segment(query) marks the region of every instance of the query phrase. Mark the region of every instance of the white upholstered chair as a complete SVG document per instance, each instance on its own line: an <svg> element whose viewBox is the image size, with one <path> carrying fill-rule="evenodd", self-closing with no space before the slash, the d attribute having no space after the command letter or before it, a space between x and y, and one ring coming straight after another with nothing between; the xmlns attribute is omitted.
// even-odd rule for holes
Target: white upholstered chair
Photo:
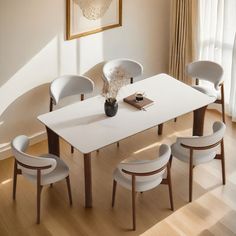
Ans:
<svg viewBox="0 0 236 236"><path fill-rule="evenodd" d="M217 63L210 61L196 61L187 65L186 68L187 75L191 77L196 80L196 84L192 87L196 89L203 93L207 94L207 95L215 97L216 99L215 103L220 104L221 104L222 110L222 119L225 124L225 116L224 95L224 84L222 78L223 74L223 70L222 66ZM210 82L211 87L200 83L199 84L199 80L204 80Z"/></svg>
<svg viewBox="0 0 236 236"><path fill-rule="evenodd" d="M80 99L84 101L84 95L90 93L92 93L94 88L94 82L90 79L84 76L72 75L65 75L57 78L51 82L50 89L50 106L49 110L52 111L54 106L58 104L59 103L61 99L71 96L76 95L81 95ZM74 149L71 145L71 153L73 153Z"/></svg>
<svg viewBox="0 0 236 236"><path fill-rule="evenodd" d="M189 163L189 201L192 202L192 196L193 174L193 170L194 166L208 162L214 159L220 159L222 166L222 181L224 185L226 181L225 172L224 144L223 139L225 133L226 125L222 122L218 121L214 123L212 128L214 132L210 135L204 136L197 137L199 136L187 137L177 137L176 143L172 144L171 149L172 154L171 161L173 156L183 162ZM219 148L220 146L220 154L216 154Z"/></svg>
<svg viewBox="0 0 236 236"><path fill-rule="evenodd" d="M113 174L113 184L112 203L112 207L114 207L115 201L115 196L117 183L124 187L124 188L128 189L132 191L132 208L133 226L133 230L137 229L136 228L135 205L135 196L136 192L143 192L152 189L156 187L160 184L168 184L169 190L169 194L171 207L172 211L174 208L172 194L171 178L170 169L169 159L171 154L171 150L169 146L165 144L160 145L159 156L153 160L139 160L127 162L125 161L121 162L115 170Z"/></svg>
<svg viewBox="0 0 236 236"><path fill-rule="evenodd" d="M11 145L13 154L15 157L14 171L13 182L13 198L15 201L16 195L17 175L21 174L29 180L37 185L37 223L40 224L40 205L41 193L43 186L47 185L66 179L68 191L70 206L72 203L71 189L70 185L69 170L68 166L61 159L54 155L50 154L45 154L38 157L31 155L25 153L26 150L29 144L29 140L27 136L21 135L13 139Z"/></svg>
<svg viewBox="0 0 236 236"><path fill-rule="evenodd" d="M130 77L130 83L133 83L134 76L135 77L142 75L143 71L143 66L138 62L133 60L127 59L113 59L115 60L111 60L105 63L103 67L103 79L107 82L109 83L110 79L110 75L113 69L114 70L116 68L121 68L125 71L127 72Z"/></svg>

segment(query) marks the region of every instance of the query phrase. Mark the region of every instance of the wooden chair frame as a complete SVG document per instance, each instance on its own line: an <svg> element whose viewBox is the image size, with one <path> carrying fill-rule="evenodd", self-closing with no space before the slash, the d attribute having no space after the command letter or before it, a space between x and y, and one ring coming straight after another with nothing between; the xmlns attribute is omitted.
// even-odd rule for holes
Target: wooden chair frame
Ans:
<svg viewBox="0 0 236 236"><path fill-rule="evenodd" d="M219 85L221 92L221 99L217 99L214 103L219 104L221 104L222 110L222 120L226 125L225 116L225 106L224 91L224 82L221 82ZM199 85L199 83L200 79L196 78L195 80L195 84L198 85Z"/></svg>
<svg viewBox="0 0 236 236"><path fill-rule="evenodd" d="M223 81L220 85L221 93L221 99L217 99L214 103L219 104L221 104L222 108L222 120L225 124L226 123L225 118L225 106L224 91L224 85Z"/></svg>
<svg viewBox="0 0 236 236"><path fill-rule="evenodd" d="M189 202L193 201L192 200L192 194L193 176L193 167L194 169L193 161L193 157L194 151L199 150L205 150L213 148L219 145L220 143L221 147L221 152L220 154L216 154L215 159L219 159L221 160L222 168L222 181L224 186L226 183L225 165L224 146L224 142L223 137L221 140L214 144L206 146L196 147L188 145L186 145L182 143L180 145L185 148L188 149L189 149L190 154L189 159L190 159L189 164ZM171 154L170 163L172 162L172 156Z"/></svg>
<svg viewBox="0 0 236 236"><path fill-rule="evenodd" d="M32 166L24 164L15 159L14 166L13 185L13 200L17 199L16 198L16 193L17 177L18 173L20 175L22 174L22 170L17 168L17 165L19 165L25 168L32 170L36 170L37 172L37 212L36 223L39 224L40 224L40 212L41 194L43 186L42 184L41 186L41 171L44 170L51 168L51 165L41 166ZM66 178L68 192L69 200L70 205L72 205L72 198L70 182L69 174Z"/></svg>
<svg viewBox="0 0 236 236"><path fill-rule="evenodd" d="M133 84L133 77L131 77L130 80L130 84Z"/></svg>
<svg viewBox="0 0 236 236"><path fill-rule="evenodd" d="M154 171L141 173L127 171L127 170L122 169L123 172L129 175L131 175L132 179L132 212L133 226L133 230L136 230L136 206L135 202L136 190L135 192L136 178L138 176L149 176L154 175L166 169L167 169L167 178L162 180L161 184L165 184L168 185L169 189L169 193L171 209L173 212L174 208L173 199L172 189L171 178L170 168L170 164L168 161L168 163L159 169ZM112 202L112 207L114 207L115 202L115 198L117 182L114 179L113 181Z"/></svg>

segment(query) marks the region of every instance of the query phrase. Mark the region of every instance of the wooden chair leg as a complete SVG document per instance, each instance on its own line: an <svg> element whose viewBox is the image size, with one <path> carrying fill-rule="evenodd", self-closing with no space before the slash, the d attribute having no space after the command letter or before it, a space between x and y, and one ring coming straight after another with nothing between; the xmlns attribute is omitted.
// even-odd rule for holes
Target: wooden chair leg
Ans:
<svg viewBox="0 0 236 236"><path fill-rule="evenodd" d="M74 148L75 147L71 146L71 151L72 155L74 152Z"/></svg>
<svg viewBox="0 0 236 236"><path fill-rule="evenodd" d="M177 122L177 118L176 119L175 117L174 122Z"/></svg>
<svg viewBox="0 0 236 236"><path fill-rule="evenodd" d="M113 208L115 204L115 200L116 190L117 183L114 179L113 181L113 185L112 198L112 206Z"/></svg>
<svg viewBox="0 0 236 236"><path fill-rule="evenodd" d="M118 141L117 143L117 147L119 147L120 146Z"/></svg>
<svg viewBox="0 0 236 236"><path fill-rule="evenodd" d="M225 161L224 156L221 160L222 168L222 180L224 186L226 183L225 169Z"/></svg>
<svg viewBox="0 0 236 236"><path fill-rule="evenodd" d="M174 211L173 197L172 190L171 176L170 167L170 161L167 166L167 178L169 190L169 196L170 200L171 210Z"/></svg>
<svg viewBox="0 0 236 236"><path fill-rule="evenodd" d="M221 88L221 98L222 112L222 119L225 124L225 106L224 91L224 83L222 83Z"/></svg>
<svg viewBox="0 0 236 236"><path fill-rule="evenodd" d="M173 155L171 153L169 161L170 167L170 169L172 165Z"/></svg>
<svg viewBox="0 0 236 236"><path fill-rule="evenodd" d="M193 151L194 150L190 149L190 155L189 170L189 202L192 202L192 195L193 179Z"/></svg>
<svg viewBox="0 0 236 236"><path fill-rule="evenodd" d="M15 200L16 196L16 192L17 178L17 162L15 159L14 163L14 167L13 180L13 200Z"/></svg>
<svg viewBox="0 0 236 236"><path fill-rule="evenodd" d="M36 220L37 224L40 224L40 208L41 206L40 207L41 203L40 205L41 201L41 193L42 189L41 180L41 171L39 168L37 171L37 222Z"/></svg>
<svg viewBox="0 0 236 236"><path fill-rule="evenodd" d="M40 214L41 200L41 196L42 186L38 186L40 187L37 187L37 224L40 224Z"/></svg>
<svg viewBox="0 0 236 236"><path fill-rule="evenodd" d="M222 119L224 123L226 123L225 118L225 106L223 100L222 103Z"/></svg>
<svg viewBox="0 0 236 236"><path fill-rule="evenodd" d="M69 174L66 178L66 180L68 192L69 202L71 206L72 204L72 199L71 188Z"/></svg>
<svg viewBox="0 0 236 236"><path fill-rule="evenodd" d="M132 175L132 211L133 225L133 229L135 232L136 228L136 215L135 202L135 198L136 194L135 189L135 177L136 176Z"/></svg>
<svg viewBox="0 0 236 236"><path fill-rule="evenodd" d="M133 84L133 77L130 78L130 83Z"/></svg>
<svg viewBox="0 0 236 236"><path fill-rule="evenodd" d="M222 180L224 186L226 183L226 177L225 168L225 164L224 149L224 142L222 139L221 146L221 158L222 172Z"/></svg>

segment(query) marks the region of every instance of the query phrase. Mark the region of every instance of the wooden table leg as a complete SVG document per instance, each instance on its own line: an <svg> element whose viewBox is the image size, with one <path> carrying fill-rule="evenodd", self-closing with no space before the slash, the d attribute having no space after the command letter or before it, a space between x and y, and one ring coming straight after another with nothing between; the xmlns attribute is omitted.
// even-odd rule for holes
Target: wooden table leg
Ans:
<svg viewBox="0 0 236 236"><path fill-rule="evenodd" d="M85 207L87 208L91 208L92 206L92 180L91 163L91 153L87 153L89 154L84 154L84 170L85 192Z"/></svg>
<svg viewBox="0 0 236 236"><path fill-rule="evenodd" d="M47 127L46 127L48 139L48 152L51 154L53 154L59 157L60 155L59 140L59 136L53 131Z"/></svg>
<svg viewBox="0 0 236 236"><path fill-rule="evenodd" d="M163 124L164 123L158 125L158 135L162 135L163 129Z"/></svg>
<svg viewBox="0 0 236 236"><path fill-rule="evenodd" d="M203 135L204 127L204 119L207 106L205 106L196 110L194 110L193 124L193 128L192 132L193 136L201 136Z"/></svg>

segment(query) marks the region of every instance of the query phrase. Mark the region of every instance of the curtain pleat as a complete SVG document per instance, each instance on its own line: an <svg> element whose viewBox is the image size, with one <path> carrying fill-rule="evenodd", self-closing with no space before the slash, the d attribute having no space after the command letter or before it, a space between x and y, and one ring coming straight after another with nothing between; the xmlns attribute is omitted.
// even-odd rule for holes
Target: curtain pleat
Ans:
<svg viewBox="0 0 236 236"><path fill-rule="evenodd" d="M188 63L194 60L195 54L195 44L193 39L195 38L195 32L197 28L196 26L197 6L196 0L172 0L172 8L171 12L172 16L171 25L170 51L169 70L169 74L175 78L189 84L192 82L187 77L185 73L185 68Z"/></svg>

